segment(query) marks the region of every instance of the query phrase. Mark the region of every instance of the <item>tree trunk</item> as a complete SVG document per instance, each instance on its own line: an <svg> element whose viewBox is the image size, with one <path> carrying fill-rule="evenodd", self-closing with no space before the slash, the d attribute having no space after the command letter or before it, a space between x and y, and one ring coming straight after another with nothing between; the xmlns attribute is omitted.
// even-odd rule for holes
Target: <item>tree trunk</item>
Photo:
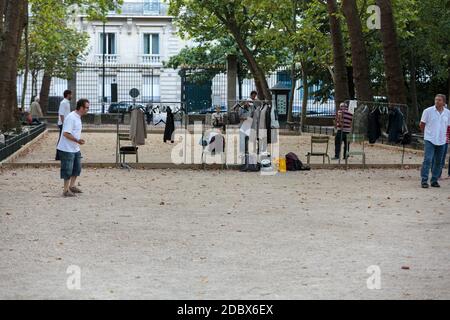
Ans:
<svg viewBox="0 0 450 320"><path fill-rule="evenodd" d="M411 106L410 111L408 114L408 123L411 128L417 128L416 124L418 123L419 119L418 101L417 86L416 79L417 81L417 71L416 58L414 50L411 50L410 55L410 84L411 102Z"/></svg>
<svg viewBox="0 0 450 320"><path fill-rule="evenodd" d="M361 21L359 15L356 0L343 0L342 7L348 26L352 54L353 78L356 90L356 95L359 100L366 101L373 101L373 93L370 78L370 72L366 46L364 40Z"/></svg>
<svg viewBox="0 0 450 320"><path fill-rule="evenodd" d="M266 77L264 72L257 62L253 54L247 46L238 26L232 19L227 21L227 26L229 30L235 39L238 46L247 62L249 68L254 78L255 84L258 94L259 99L264 100L272 100L272 95L269 88Z"/></svg>
<svg viewBox="0 0 450 320"><path fill-rule="evenodd" d="M29 57L30 59L29 50L29 23L28 12L28 8L27 6L26 24L24 32L25 53L25 66L23 82L22 91L21 106L22 110L25 110L25 106L27 87L28 83L29 67Z"/></svg>
<svg viewBox="0 0 450 320"><path fill-rule="evenodd" d="M297 79L296 61L297 49L298 46L295 46L292 54L291 77L291 87L289 99L287 119L287 123L290 130L294 130L293 117L293 111L295 95ZM294 0L292 8L292 33L297 33L297 15L298 1Z"/></svg>
<svg viewBox="0 0 450 320"><path fill-rule="evenodd" d="M300 127L303 132L303 129L306 124L307 113L307 109L309 97L309 92L308 73L306 64L302 63L302 83L303 89L302 110L301 119L301 123Z"/></svg>
<svg viewBox="0 0 450 320"><path fill-rule="evenodd" d="M25 25L26 13L28 4L28 0L0 0L0 131L6 131L18 126L17 91L17 65L23 29Z"/></svg>
<svg viewBox="0 0 450 320"><path fill-rule="evenodd" d="M48 72L44 72L44 75L42 81L40 95L40 101L42 112L46 115L48 111L49 95L52 78L49 74Z"/></svg>
<svg viewBox="0 0 450 320"><path fill-rule="evenodd" d="M37 88L37 82L38 72L36 70L32 70L31 73L32 81L31 88L32 92L32 96L37 96L38 93Z"/></svg>
<svg viewBox="0 0 450 320"><path fill-rule="evenodd" d="M381 37L383 45L385 71L386 77L388 99L390 103L401 104L406 104L407 102L405 85L398 43L395 23L392 10L391 0L377 0L376 2L381 10Z"/></svg>
<svg viewBox="0 0 450 320"><path fill-rule="evenodd" d="M353 67L348 65L347 70L348 83L349 89L349 93L350 99L355 100L356 98L355 86L353 74Z"/></svg>
<svg viewBox="0 0 450 320"><path fill-rule="evenodd" d="M293 125L289 125L294 123L293 122L293 111L294 101L295 95L297 74L296 69L295 63L293 63L291 67L291 89L289 99L288 110L287 119L287 123L290 129L293 130Z"/></svg>
<svg viewBox="0 0 450 320"><path fill-rule="evenodd" d="M242 71L242 67L240 62L238 62L238 94L239 100L242 100L243 98L243 80Z"/></svg>
<svg viewBox="0 0 450 320"><path fill-rule="evenodd" d="M346 63L346 58L344 45L341 27L339 19L337 15L338 13L338 8L336 0L327 0L327 7L329 19L331 36L333 51L333 61L334 67L333 74L333 78L335 89L335 97L336 109L338 109L340 103L344 102L350 98L348 85L348 81Z"/></svg>
<svg viewBox="0 0 450 320"><path fill-rule="evenodd" d="M449 59L448 66L448 91L447 100L447 104L450 105L450 101L449 103L450 99L450 61Z"/></svg>

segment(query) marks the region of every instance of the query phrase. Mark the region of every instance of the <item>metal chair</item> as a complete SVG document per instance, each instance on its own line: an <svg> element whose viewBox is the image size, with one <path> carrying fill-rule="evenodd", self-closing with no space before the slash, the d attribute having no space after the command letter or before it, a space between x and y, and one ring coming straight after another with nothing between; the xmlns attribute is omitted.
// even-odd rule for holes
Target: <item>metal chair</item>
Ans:
<svg viewBox="0 0 450 320"><path fill-rule="evenodd" d="M118 142L118 148L117 146L119 156L120 164L125 163L126 158L126 155L136 155L136 163L139 163L138 152L138 147L134 146L126 145L128 146L123 146L121 145L121 141L131 141L129 134L126 134L118 133L117 144Z"/></svg>
<svg viewBox="0 0 450 320"><path fill-rule="evenodd" d="M307 157L307 164L310 164L310 158L313 157L323 157L323 164L325 164L325 159L327 158L330 165L331 161L329 154L328 155L329 149L329 143L330 137L328 136L312 136L311 139L311 151L306 155ZM320 152L314 151L314 146L317 145L323 145L326 144L326 151L324 152Z"/></svg>
<svg viewBox="0 0 450 320"><path fill-rule="evenodd" d="M361 143L362 145L362 150L360 151L348 151L345 155L345 161L347 170L349 166L348 162L348 158L351 156L362 156L362 162L364 170L366 166L366 162L365 143L366 139L365 135L359 134L349 134L347 137L347 141L346 150L349 150L349 147L351 143Z"/></svg>

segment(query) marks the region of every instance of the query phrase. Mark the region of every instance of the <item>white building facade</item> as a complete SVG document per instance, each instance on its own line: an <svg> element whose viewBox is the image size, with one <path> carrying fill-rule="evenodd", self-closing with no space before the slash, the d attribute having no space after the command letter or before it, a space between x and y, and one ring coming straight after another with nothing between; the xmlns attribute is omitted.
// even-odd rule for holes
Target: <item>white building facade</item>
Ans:
<svg viewBox="0 0 450 320"><path fill-rule="evenodd" d="M177 31L173 24L173 17L168 15L168 4L157 0L136 0L124 2L120 13L110 12L106 23L99 21L89 21L86 16L79 15L77 23L80 30L89 34L89 46L86 55L79 73L89 73L89 75L77 75L77 97L86 97L101 103L104 89L104 95L108 104L115 100L122 101L131 100L128 94L130 89L136 88L142 93L138 100L145 102L176 102L181 101L181 80L178 74L178 70L164 68L163 63L178 53L188 43L177 36ZM117 84L117 96L113 93L112 84ZM104 64L106 68L105 75L102 68Z"/></svg>
<svg viewBox="0 0 450 320"><path fill-rule="evenodd" d="M89 20L86 15L76 15L74 22L77 29L89 35L89 42L77 73L75 81L53 78L50 90L50 97L61 97L66 89L74 90L76 98L88 98L91 102L93 112L100 112L103 99L105 97L106 112L110 103L131 100L129 93L130 89L136 88L142 93L138 100L144 103L151 102L181 102L181 80L179 76L179 70L164 68L163 63L181 51L188 43L180 38L173 23L173 17L168 15L168 4L158 0L125 0L120 12L110 12L107 17L107 22ZM31 77L28 77L28 87L25 98L26 105L30 104L33 96L39 93L43 74L39 74L35 87L31 88ZM17 81L17 90L19 101L21 100L24 75L19 74ZM49 112L54 111L54 106L49 108ZM112 84L116 84L116 95Z"/></svg>

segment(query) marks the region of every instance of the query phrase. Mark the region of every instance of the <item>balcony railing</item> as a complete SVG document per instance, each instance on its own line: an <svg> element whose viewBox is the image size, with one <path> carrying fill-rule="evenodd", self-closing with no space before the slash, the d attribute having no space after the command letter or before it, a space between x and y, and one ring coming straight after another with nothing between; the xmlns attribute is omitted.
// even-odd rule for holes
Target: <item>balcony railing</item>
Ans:
<svg viewBox="0 0 450 320"><path fill-rule="evenodd" d="M168 16L168 4L157 1L151 1L147 2L124 2L121 8L121 13L113 11L108 14L112 15L131 15L154 16Z"/></svg>
<svg viewBox="0 0 450 320"><path fill-rule="evenodd" d="M150 54L146 54L144 55L140 55L140 62L141 64L150 65L160 65L162 62L161 55Z"/></svg>
<svg viewBox="0 0 450 320"><path fill-rule="evenodd" d="M119 55L115 54L106 54L105 57L105 63L108 64L117 64L119 61ZM95 62L99 64L102 64L103 62L103 54L97 54L95 57Z"/></svg>

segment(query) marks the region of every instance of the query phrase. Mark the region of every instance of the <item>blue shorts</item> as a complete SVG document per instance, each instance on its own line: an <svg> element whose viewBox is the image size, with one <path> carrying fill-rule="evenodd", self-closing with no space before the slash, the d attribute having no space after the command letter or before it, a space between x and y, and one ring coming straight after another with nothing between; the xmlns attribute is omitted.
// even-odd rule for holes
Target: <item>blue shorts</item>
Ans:
<svg viewBox="0 0 450 320"><path fill-rule="evenodd" d="M61 161L61 179L68 180L72 177L79 177L81 173L81 152L74 153L66 152L59 150L59 154Z"/></svg>

